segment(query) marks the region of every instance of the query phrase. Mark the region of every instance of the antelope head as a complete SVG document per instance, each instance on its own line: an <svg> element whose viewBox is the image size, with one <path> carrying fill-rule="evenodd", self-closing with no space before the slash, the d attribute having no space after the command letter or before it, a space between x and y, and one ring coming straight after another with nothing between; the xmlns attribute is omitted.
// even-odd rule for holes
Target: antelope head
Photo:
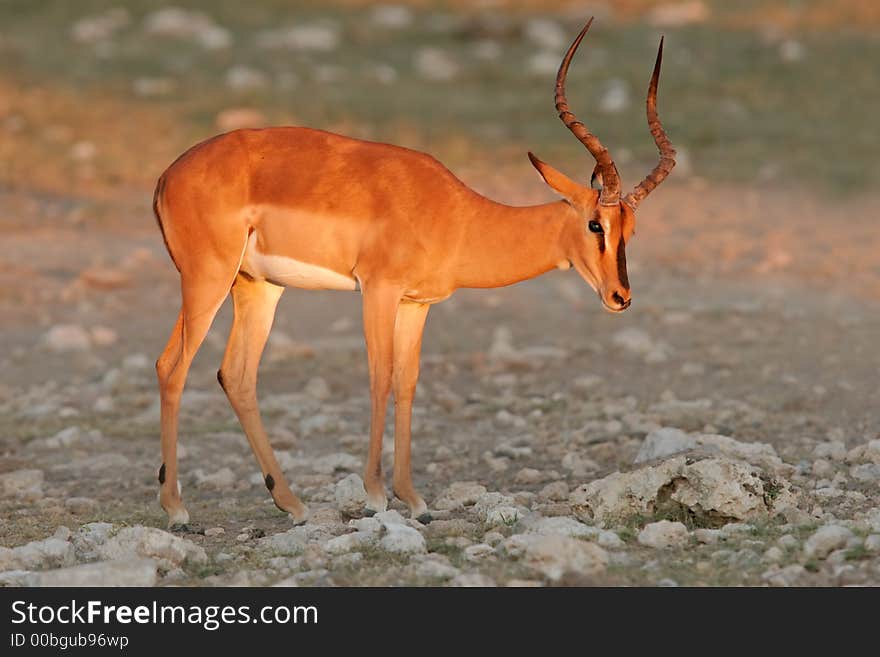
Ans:
<svg viewBox="0 0 880 657"><path fill-rule="evenodd" d="M605 308L612 312L621 312L631 305L631 295L626 266L625 245L634 233L636 209L642 200L665 179L675 165L675 150L662 127L656 108L657 90L662 57L663 40L661 40L647 95L647 116L649 128L660 153L659 162L643 181L621 199L619 174L609 152L595 135L570 111L565 95L565 82L571 59L592 24L592 17L570 47L559 68L555 90L555 104L561 120L587 149L596 161L591 184L598 183L599 190L579 184L529 152L529 158L545 182L573 208L574 212L561 237L568 261L598 294Z"/></svg>

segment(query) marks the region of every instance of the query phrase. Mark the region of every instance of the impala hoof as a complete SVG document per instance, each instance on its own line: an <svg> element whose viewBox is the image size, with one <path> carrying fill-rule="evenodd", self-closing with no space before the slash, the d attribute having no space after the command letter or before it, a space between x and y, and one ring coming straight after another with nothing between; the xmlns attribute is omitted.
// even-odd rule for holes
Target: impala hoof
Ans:
<svg viewBox="0 0 880 657"><path fill-rule="evenodd" d="M364 507L362 514L363 517L372 517L378 513L374 510L368 507Z"/></svg>
<svg viewBox="0 0 880 657"><path fill-rule="evenodd" d="M434 519L432 515L428 512L424 512L415 519L420 523L426 525L431 523Z"/></svg>

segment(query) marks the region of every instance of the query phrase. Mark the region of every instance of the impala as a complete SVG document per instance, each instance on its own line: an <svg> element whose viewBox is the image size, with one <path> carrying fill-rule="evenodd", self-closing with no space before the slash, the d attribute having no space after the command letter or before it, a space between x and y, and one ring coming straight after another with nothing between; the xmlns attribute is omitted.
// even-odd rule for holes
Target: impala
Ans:
<svg viewBox="0 0 880 657"><path fill-rule="evenodd" d="M270 446L259 412L256 395L257 369L284 287L361 291L371 393L371 426L364 478L367 513L385 510L387 503L380 460L388 394L393 390L395 405L393 492L417 518L428 522L427 505L411 483L410 427L423 329L430 306L449 298L457 288L494 288L529 279L554 269L574 268L612 313L624 311L631 303L624 248L633 233L637 205L672 171L675 153L655 111L663 44L661 40L647 96L648 125L661 155L657 167L621 200L619 175L610 153L568 107L564 85L571 60L592 22L591 18L562 59L555 86L555 104L562 121L594 157L599 191L578 183L529 153L532 165L562 200L530 207L512 207L487 199L470 189L430 155L395 146L358 140L300 126L239 130L211 138L186 151L158 178L153 208L171 258L180 273L182 304L172 335L156 364L161 398L161 435L160 502L173 526L189 522L178 485L177 446L179 405L189 367L223 301L232 292L235 318L217 377L243 428L276 506L301 522L309 511L291 490Z"/></svg>

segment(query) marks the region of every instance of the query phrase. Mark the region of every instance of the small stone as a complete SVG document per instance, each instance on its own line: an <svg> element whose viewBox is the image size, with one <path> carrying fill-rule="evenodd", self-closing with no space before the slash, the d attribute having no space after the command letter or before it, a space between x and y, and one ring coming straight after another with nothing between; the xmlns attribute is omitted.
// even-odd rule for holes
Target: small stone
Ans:
<svg viewBox="0 0 880 657"><path fill-rule="evenodd" d="M19 499L32 501L43 497L42 487L44 480L44 475L43 471L35 469L22 469L3 474L0 474L0 497L10 497Z"/></svg>
<svg viewBox="0 0 880 657"><path fill-rule="evenodd" d="M225 528L217 526L219 527L212 527L205 530L205 536L209 537L223 536L226 532Z"/></svg>
<svg viewBox="0 0 880 657"><path fill-rule="evenodd" d="M621 549L625 547L625 543L616 532L608 530L603 530L599 532L597 543L599 546L608 549Z"/></svg>
<svg viewBox="0 0 880 657"><path fill-rule="evenodd" d="M519 485L531 485L539 483L543 478L543 473L539 470L531 468L524 468L518 471L514 477L514 482Z"/></svg>
<svg viewBox="0 0 880 657"><path fill-rule="evenodd" d="M229 69L226 74L226 86L233 91L240 92L248 92L266 88L269 84L269 79L267 74L262 71L251 67L240 65L236 65Z"/></svg>
<svg viewBox="0 0 880 657"><path fill-rule="evenodd" d="M629 86L624 80L615 78L607 82L599 100L599 110L605 113L619 113L626 110L631 105L631 98Z"/></svg>
<svg viewBox="0 0 880 657"><path fill-rule="evenodd" d="M341 45L341 28L335 21L325 20L312 23L301 23L294 26L264 31L257 36L257 45L262 48L271 49L285 49L297 51L328 52L336 50Z"/></svg>
<svg viewBox="0 0 880 657"><path fill-rule="evenodd" d="M328 554L335 555L352 552L362 549L367 545L375 542L375 534L364 532L355 532L335 537L326 542L323 547Z"/></svg>
<svg viewBox="0 0 880 657"><path fill-rule="evenodd" d="M876 463L866 463L852 466L849 471L851 477L861 482L869 483L880 482L880 464Z"/></svg>
<svg viewBox="0 0 880 657"><path fill-rule="evenodd" d="M91 347L91 338L89 332L79 325L71 324L53 326L46 334L43 339L50 350L58 352L79 351L88 351Z"/></svg>
<svg viewBox="0 0 880 657"><path fill-rule="evenodd" d="M464 551L464 556L466 560L473 562L482 560L494 554L495 550L492 546L485 543L479 543L467 547Z"/></svg>
<svg viewBox="0 0 880 657"><path fill-rule="evenodd" d="M428 80L435 81L449 81L453 79L458 75L459 67L456 61L444 50L434 47L423 47L416 52L414 58L414 65L417 73L422 77Z"/></svg>
<svg viewBox="0 0 880 657"><path fill-rule="evenodd" d="M414 19L412 9L403 5L378 5L371 10L370 15L370 22L380 28L389 29L401 29L410 27Z"/></svg>
<svg viewBox="0 0 880 657"><path fill-rule="evenodd" d="M417 576L429 579L448 580L454 578L460 574L459 569L451 565L448 560L444 561L436 559L423 559L416 567L415 573Z"/></svg>
<svg viewBox="0 0 880 657"><path fill-rule="evenodd" d="M360 475L352 473L341 480L336 485L334 492L336 507L342 514L353 516L361 513L366 505L367 499L363 481Z"/></svg>
<svg viewBox="0 0 880 657"><path fill-rule="evenodd" d="M155 560L147 558L130 559L86 564L31 574L26 585L40 587L151 587L156 585L157 577L157 566Z"/></svg>
<svg viewBox="0 0 880 657"><path fill-rule="evenodd" d="M640 532L638 536L638 542L642 545L658 549L681 547L685 545L689 542L689 534L686 526L683 523L664 520L647 524Z"/></svg>
<svg viewBox="0 0 880 657"><path fill-rule="evenodd" d="M309 380L305 386L304 391L305 394L317 400L325 400L331 397L331 392L328 384L322 377L314 377Z"/></svg>
<svg viewBox="0 0 880 657"><path fill-rule="evenodd" d="M793 550L798 547L799 547L800 543L798 539L794 536L790 534L786 534L777 539L777 545L782 548L786 550Z"/></svg>
<svg viewBox="0 0 880 657"><path fill-rule="evenodd" d="M147 557L155 559L159 568L165 572L188 562L200 564L207 562L207 555L203 549L191 541L162 530L155 528L137 525L122 529L114 536L98 547L98 553L104 560L129 559L137 557Z"/></svg>
<svg viewBox="0 0 880 657"><path fill-rule="evenodd" d="M777 563L781 561L784 557L784 553L782 549L776 546L772 546L766 550L763 555L762 560L767 563Z"/></svg>
<svg viewBox="0 0 880 657"><path fill-rule="evenodd" d="M423 553L427 551L425 539L420 532L404 524L384 524L385 534L380 541L379 545L383 550L397 554L404 555Z"/></svg>
<svg viewBox="0 0 880 657"><path fill-rule="evenodd" d="M789 587L794 585L802 578L806 575L806 570L801 564L794 564L781 569L767 571L762 575L762 579L772 586L781 587Z"/></svg>
<svg viewBox="0 0 880 657"><path fill-rule="evenodd" d="M699 528L694 531L694 536L699 543L703 544L712 545L718 542L721 536L721 530L717 529Z"/></svg>
<svg viewBox="0 0 880 657"><path fill-rule="evenodd" d="M94 345L102 347L115 344L118 338L116 331L108 327L102 326L96 326L91 329L91 340Z"/></svg>
<svg viewBox="0 0 880 657"><path fill-rule="evenodd" d="M596 574L605 570L609 560L608 554L604 549L593 543L566 536L555 534L546 535L528 534L515 534L502 543L503 550L512 557L519 558L529 566L537 570L553 581L558 580L568 571L586 575Z"/></svg>
<svg viewBox="0 0 880 657"><path fill-rule="evenodd" d="M9 570L40 570L70 566L75 563L75 552L73 544L64 538L59 538L53 537L38 541L34 541L11 549L0 547L0 571Z"/></svg>
<svg viewBox="0 0 880 657"><path fill-rule="evenodd" d="M824 559L834 550L845 547L848 541L853 536L852 531L845 527L838 525L829 524L820 528L812 535L808 538L804 544L804 553L809 558L815 558Z"/></svg>
<svg viewBox="0 0 880 657"><path fill-rule="evenodd" d="M433 507L438 510L455 510L474 505L487 491L485 487L474 482L455 482L445 489L435 501Z"/></svg>
<svg viewBox="0 0 880 657"><path fill-rule="evenodd" d="M846 446L844 442L839 440L834 440L823 442L816 445L813 450L813 455L817 458L823 458L835 461L842 461L846 458L847 454Z"/></svg>
<svg viewBox="0 0 880 657"><path fill-rule="evenodd" d="M461 573L453 578L450 582L450 586L457 587L465 587L482 588L495 587L497 583L490 577L480 573Z"/></svg>
<svg viewBox="0 0 880 657"><path fill-rule="evenodd" d="M224 467L218 471L207 475L201 468L195 470L193 474L196 486L203 489L226 490L232 488L239 479L236 475L229 467Z"/></svg>
<svg viewBox="0 0 880 657"><path fill-rule="evenodd" d="M267 122L265 115L257 109L245 107L233 107L220 111L215 118L215 124L218 129L225 132L245 128L259 128L265 126Z"/></svg>
<svg viewBox="0 0 880 657"><path fill-rule="evenodd" d="M865 538L864 547L866 551L873 553L880 552L880 534L872 534Z"/></svg>
<svg viewBox="0 0 880 657"><path fill-rule="evenodd" d="M567 483L563 481L557 481L548 484L541 489L538 493L538 497L540 500L558 502L567 500L569 495L569 488Z"/></svg>

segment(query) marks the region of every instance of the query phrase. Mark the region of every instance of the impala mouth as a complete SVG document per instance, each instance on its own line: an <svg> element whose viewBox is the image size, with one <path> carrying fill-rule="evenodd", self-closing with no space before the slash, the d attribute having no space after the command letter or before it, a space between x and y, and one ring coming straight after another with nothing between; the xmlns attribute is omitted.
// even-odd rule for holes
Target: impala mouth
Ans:
<svg viewBox="0 0 880 657"><path fill-rule="evenodd" d="M612 313L621 313L628 309L632 303L631 299L627 299L623 304L616 306L612 306L602 300L603 305L606 310Z"/></svg>

